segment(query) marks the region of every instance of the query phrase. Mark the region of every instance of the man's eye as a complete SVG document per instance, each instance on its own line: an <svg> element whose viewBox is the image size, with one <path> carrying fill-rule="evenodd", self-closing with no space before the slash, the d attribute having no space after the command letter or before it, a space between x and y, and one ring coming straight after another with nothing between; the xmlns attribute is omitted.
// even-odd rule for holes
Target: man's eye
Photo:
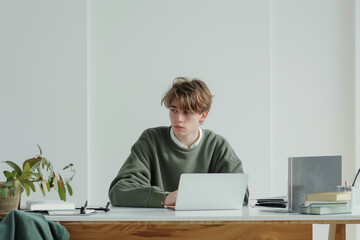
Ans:
<svg viewBox="0 0 360 240"><path fill-rule="evenodd" d="M175 109L169 109L173 112L176 113L178 111Z"/></svg>

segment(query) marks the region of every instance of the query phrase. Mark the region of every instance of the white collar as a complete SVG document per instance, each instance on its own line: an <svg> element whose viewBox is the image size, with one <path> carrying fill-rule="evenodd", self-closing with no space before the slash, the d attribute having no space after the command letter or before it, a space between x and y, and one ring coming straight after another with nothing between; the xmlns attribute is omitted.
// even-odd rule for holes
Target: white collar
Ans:
<svg viewBox="0 0 360 240"><path fill-rule="evenodd" d="M195 147L199 144L202 137L202 130L199 126L199 137L196 142L195 142L189 147L184 144L179 140L178 140L173 131L172 127L171 126L170 131L171 138L174 142L174 143L178 145L179 147L187 149L190 149Z"/></svg>

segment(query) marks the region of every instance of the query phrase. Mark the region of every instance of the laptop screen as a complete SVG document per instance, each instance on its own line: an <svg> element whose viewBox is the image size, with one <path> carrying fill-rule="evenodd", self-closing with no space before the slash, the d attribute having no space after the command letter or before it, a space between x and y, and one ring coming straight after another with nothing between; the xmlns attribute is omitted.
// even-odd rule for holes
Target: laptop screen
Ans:
<svg viewBox="0 0 360 240"><path fill-rule="evenodd" d="M213 174L207 173L186 173L181 175L180 180L175 210L215 210L236 209L240 209L242 208L248 181L248 175L240 173L217 173Z"/></svg>

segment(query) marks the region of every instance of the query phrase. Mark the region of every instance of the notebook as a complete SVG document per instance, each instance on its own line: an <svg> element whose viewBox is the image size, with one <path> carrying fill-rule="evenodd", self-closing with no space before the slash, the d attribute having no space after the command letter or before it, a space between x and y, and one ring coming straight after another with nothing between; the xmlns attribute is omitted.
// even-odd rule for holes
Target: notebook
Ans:
<svg viewBox="0 0 360 240"><path fill-rule="evenodd" d="M205 173L186 173L181 175L179 184L178 193L175 210L221 210L240 209L242 208L248 181L248 175L239 173L217 173L213 174Z"/></svg>

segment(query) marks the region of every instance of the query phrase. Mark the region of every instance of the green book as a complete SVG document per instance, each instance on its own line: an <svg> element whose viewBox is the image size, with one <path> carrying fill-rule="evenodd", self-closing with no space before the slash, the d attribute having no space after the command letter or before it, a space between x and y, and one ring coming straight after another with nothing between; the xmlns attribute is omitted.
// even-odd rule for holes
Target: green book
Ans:
<svg viewBox="0 0 360 240"><path fill-rule="evenodd" d="M349 201L306 201L300 205L309 206L333 206L334 208L334 205L339 206L339 204L342 205L347 205L351 202Z"/></svg>
<svg viewBox="0 0 360 240"><path fill-rule="evenodd" d="M343 203L341 204L315 204L307 206L303 206L303 205L299 207L299 213L302 214L318 215L329 214L338 214L351 213L351 211L350 207L348 203Z"/></svg>

